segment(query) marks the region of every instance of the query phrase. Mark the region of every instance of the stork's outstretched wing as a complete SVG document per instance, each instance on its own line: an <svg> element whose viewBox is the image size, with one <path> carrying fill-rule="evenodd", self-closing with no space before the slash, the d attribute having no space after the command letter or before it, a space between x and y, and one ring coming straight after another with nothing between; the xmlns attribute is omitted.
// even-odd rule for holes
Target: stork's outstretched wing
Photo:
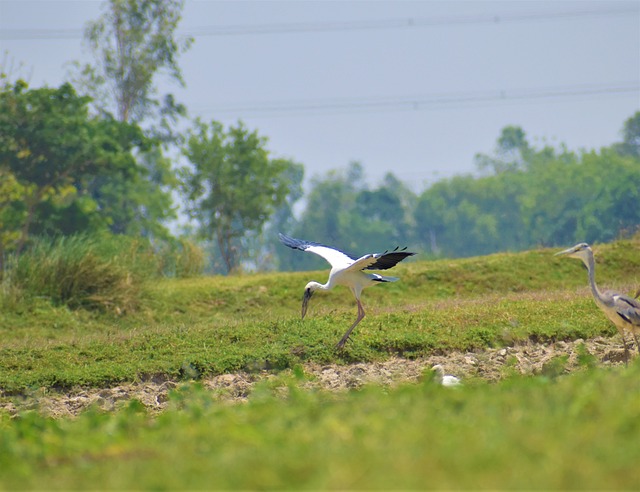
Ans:
<svg viewBox="0 0 640 492"><path fill-rule="evenodd" d="M380 254L371 254L365 255L355 261L348 269L352 271L359 270L385 270L391 268L404 259L415 254L411 252L397 251Z"/></svg>
<svg viewBox="0 0 640 492"><path fill-rule="evenodd" d="M314 253L322 257L326 260L334 267L342 268L353 271L358 270L385 270L391 268L404 259L415 254L411 252L396 249L390 252L386 252L381 254L368 254L356 259L355 259L343 252L332 247L313 242L296 239L280 233L279 237L282 243L291 248Z"/></svg>
<svg viewBox="0 0 640 492"><path fill-rule="evenodd" d="M365 268L371 270L385 270L394 267L398 263L408 257L417 254L412 252L406 252L406 247L399 251L397 246L393 251L377 255L373 255L376 257L376 261L370 265Z"/></svg>
<svg viewBox="0 0 640 492"><path fill-rule="evenodd" d="M328 246L313 242L292 238L281 233L279 233L279 238L282 243L290 248L313 253L320 256L330 263L332 267L346 268L354 263L354 259L345 253L334 248Z"/></svg>

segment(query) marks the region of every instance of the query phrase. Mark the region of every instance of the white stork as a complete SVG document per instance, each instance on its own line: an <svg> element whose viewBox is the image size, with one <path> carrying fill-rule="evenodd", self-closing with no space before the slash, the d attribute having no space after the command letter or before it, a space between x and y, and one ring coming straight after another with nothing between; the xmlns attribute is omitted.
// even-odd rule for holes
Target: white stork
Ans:
<svg viewBox="0 0 640 492"><path fill-rule="evenodd" d="M302 316L303 320L307 310L309 300L316 290L330 290L337 285L342 285L349 288L357 301L358 313L356 320L345 333L341 340L337 343L336 348L341 349L349 338L352 331L365 316L365 312L360 299L363 289L380 282L395 282L399 278L384 276L374 273L366 273L362 270L385 270L391 268L404 259L416 253L396 249L390 252L366 254L356 260L345 253L334 248L317 243L295 239L280 233L279 237L282 243L290 248L313 253L319 255L331 264L331 270L326 284L321 284L315 281L310 281L305 287L302 304Z"/></svg>

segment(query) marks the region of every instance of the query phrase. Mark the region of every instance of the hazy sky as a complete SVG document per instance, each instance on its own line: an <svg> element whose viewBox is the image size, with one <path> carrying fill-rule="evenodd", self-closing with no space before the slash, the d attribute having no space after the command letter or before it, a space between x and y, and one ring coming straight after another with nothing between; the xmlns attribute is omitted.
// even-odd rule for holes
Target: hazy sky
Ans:
<svg viewBox="0 0 640 492"><path fill-rule="evenodd" d="M640 108L640 2L594 1L467 1L186 1L179 32L195 35L195 45L179 61L186 83L185 90L159 80L160 90L176 94L194 116L215 119L227 125L241 120L267 138L273 156L291 158L304 164L309 178L358 160L365 167L370 185L376 185L389 170L418 192L435 180L475 170L474 154L491 152L503 126L520 125L534 144L565 142L570 149L593 149L619 141L623 122ZM3 63L14 62L13 75L27 75L32 87L59 85L65 78L68 61L90 59L81 39L85 23L100 16L102 1L0 0L0 51L8 53Z"/></svg>

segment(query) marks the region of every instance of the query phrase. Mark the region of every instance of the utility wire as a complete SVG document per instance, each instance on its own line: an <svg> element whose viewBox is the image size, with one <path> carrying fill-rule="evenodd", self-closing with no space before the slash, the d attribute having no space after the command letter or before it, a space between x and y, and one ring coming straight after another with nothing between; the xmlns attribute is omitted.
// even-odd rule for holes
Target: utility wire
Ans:
<svg viewBox="0 0 640 492"><path fill-rule="evenodd" d="M445 108L456 108L477 105L491 105L507 103L551 100L555 101L578 97L603 97L619 95L636 95L640 104L640 81L632 81L599 85L578 85L538 88L475 92L466 92L413 96L354 98L259 102L250 103L206 106L201 104L189 104L189 106L199 108L196 112L200 114L214 114L220 116L295 116L317 114L322 114L397 111L421 111Z"/></svg>
<svg viewBox="0 0 640 492"><path fill-rule="evenodd" d="M461 25L486 24L493 24L513 22L576 18L611 15L640 14L640 9L627 7L625 8L610 8L595 10L576 10L560 12L535 12L498 15L477 14L427 18L416 18L394 19L363 21L349 21L279 24L270 24L250 26L217 26L205 27L191 30L188 34L198 36L292 33L369 30L450 26Z"/></svg>
<svg viewBox="0 0 640 492"><path fill-rule="evenodd" d="M250 35L348 31L391 29L406 29L464 25L495 24L515 22L540 21L560 19L575 19L591 17L614 16L633 14L640 15L640 10L636 7L622 7L616 8L609 7L602 9L588 9L553 12L536 12L510 13L499 15L480 14L425 18L409 18L360 21L312 22L304 23L282 23L254 25L205 26L177 31L180 35L197 37L206 36ZM0 33L0 40L78 39L83 37L85 29L2 29Z"/></svg>

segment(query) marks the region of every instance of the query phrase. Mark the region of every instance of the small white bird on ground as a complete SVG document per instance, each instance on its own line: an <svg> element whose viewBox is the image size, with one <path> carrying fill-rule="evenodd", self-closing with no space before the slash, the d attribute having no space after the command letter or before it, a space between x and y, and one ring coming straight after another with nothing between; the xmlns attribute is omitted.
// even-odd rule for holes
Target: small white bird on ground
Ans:
<svg viewBox="0 0 640 492"><path fill-rule="evenodd" d="M561 255L580 259L586 267L588 272L588 278L592 293L597 306L604 312L607 317L617 328L622 338L625 352L625 362L628 362L629 353L624 333L628 332L632 334L640 353L640 343L637 336L640 332L640 301L625 295L609 291L601 292L598 288L595 282L595 263L593 251L587 243L580 243L572 247L557 253L556 257Z"/></svg>
<svg viewBox="0 0 640 492"><path fill-rule="evenodd" d="M432 366L432 369L435 373L434 378L437 382L443 386L451 387L454 386L458 386L462 384L459 378L452 375L446 375L443 366L439 364Z"/></svg>
<svg viewBox="0 0 640 492"><path fill-rule="evenodd" d="M290 248L313 253L322 257L331 264L331 269L327 283L321 284L315 281L310 281L305 287L302 304L302 318L304 319L310 298L316 290L330 290L337 285L342 285L349 288L357 301L358 311L357 318L335 347L341 349L349 338L352 331L365 316L365 312L360 299L363 289L378 283L389 282L396 282L399 278L383 276L375 273L365 273L364 270L385 270L391 268L404 259L416 253L396 249L390 252L367 254L355 259L345 253L334 248L317 243L292 238L280 233L279 237L282 243Z"/></svg>

